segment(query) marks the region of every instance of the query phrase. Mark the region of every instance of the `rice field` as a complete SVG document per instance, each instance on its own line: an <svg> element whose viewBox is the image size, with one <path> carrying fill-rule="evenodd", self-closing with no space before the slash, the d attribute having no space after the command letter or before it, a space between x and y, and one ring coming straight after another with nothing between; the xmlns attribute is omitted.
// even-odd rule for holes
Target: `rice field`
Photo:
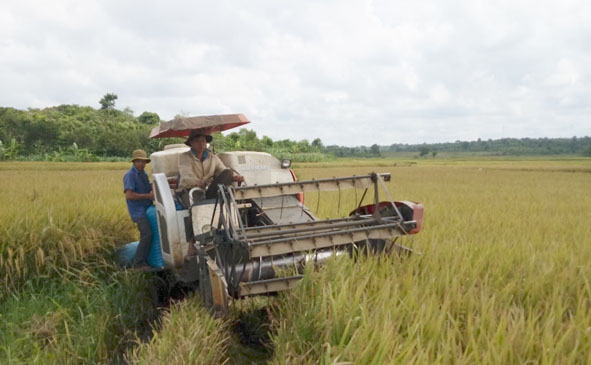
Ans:
<svg viewBox="0 0 591 365"><path fill-rule="evenodd" d="M108 259L115 246L135 240L136 231L126 212L120 181L129 164L21 163L0 163L0 197L4 203L0 212L0 279L4 283L0 296L0 363L64 363L108 362L119 358L132 363L173 362L187 363L376 364L414 363L495 364L572 364L591 363L591 227L588 222L591 205L591 159L572 159L395 161L383 160L296 164L297 178L306 179L365 174L372 171L392 173L388 188L394 199L420 201L425 207L423 230L413 239L406 238L403 243L416 251L408 258L384 258L336 259L320 270L309 270L298 288L264 302L269 328L267 350L249 355L232 330L233 317L216 319L200 309L197 295L167 308L149 340L145 340L145 318L153 315L145 303L147 278L113 268ZM309 193L305 202L319 217L342 216L350 212L349 195L323 200ZM255 304L246 301L236 306L238 311Z"/></svg>

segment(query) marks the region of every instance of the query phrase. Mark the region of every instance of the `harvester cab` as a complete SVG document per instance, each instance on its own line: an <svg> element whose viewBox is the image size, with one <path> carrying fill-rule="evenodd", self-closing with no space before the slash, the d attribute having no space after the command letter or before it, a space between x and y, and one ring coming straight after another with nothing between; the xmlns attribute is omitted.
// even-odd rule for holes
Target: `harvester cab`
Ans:
<svg viewBox="0 0 591 365"><path fill-rule="evenodd" d="M206 305L216 308L226 308L231 300L247 296L275 293L293 287L301 277L307 263L321 264L335 255L351 254L359 250L370 254L397 252L407 253L411 250L396 242L399 237L419 233L423 217L423 206L412 201L393 201L384 183L390 179L390 174L370 173L365 175L298 181L287 160L281 161L269 154L261 152L240 151L217 154L226 166L244 177L244 185L218 185L217 199L205 199L202 194L192 194L189 208L179 203L171 181L178 177L178 156L189 148L184 145L175 145L151 155L157 227L158 232L154 234L164 268L172 272L177 280L197 286ZM353 208L346 217L320 219L304 203L303 194L312 194L316 203L321 202L320 193L335 192L340 196L347 189L354 189L358 200L347 198ZM362 206L366 198L370 202ZM380 193L387 195L381 200Z"/></svg>

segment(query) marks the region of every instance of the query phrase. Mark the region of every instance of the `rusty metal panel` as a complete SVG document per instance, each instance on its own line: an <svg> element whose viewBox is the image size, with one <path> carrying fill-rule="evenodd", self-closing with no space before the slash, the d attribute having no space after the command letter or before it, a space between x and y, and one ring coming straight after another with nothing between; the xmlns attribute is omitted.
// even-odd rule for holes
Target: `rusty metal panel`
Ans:
<svg viewBox="0 0 591 365"><path fill-rule="evenodd" d="M293 277L277 278L252 282L244 282L240 283L240 295L245 296L256 295L270 293L286 290L293 288L302 277L303 279L303 275L291 276Z"/></svg>

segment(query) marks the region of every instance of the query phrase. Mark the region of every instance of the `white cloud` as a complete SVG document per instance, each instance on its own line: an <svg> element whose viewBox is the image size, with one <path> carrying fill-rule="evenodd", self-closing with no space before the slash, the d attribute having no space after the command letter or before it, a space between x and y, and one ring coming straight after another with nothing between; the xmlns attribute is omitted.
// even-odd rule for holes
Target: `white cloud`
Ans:
<svg viewBox="0 0 591 365"><path fill-rule="evenodd" d="M386 0L306 1L251 1L246 3L226 0L214 2L172 0L168 2L112 1L7 1L0 5L0 105L25 109L67 104L98 106L99 99L109 91L118 94L117 107L158 113L165 120L180 114L194 115L243 112L253 122L247 127L276 140L322 139L324 144L359 145L435 142L512 137L564 137L591 135L590 110L591 4L581 0L551 1L436 1L394 2Z"/></svg>

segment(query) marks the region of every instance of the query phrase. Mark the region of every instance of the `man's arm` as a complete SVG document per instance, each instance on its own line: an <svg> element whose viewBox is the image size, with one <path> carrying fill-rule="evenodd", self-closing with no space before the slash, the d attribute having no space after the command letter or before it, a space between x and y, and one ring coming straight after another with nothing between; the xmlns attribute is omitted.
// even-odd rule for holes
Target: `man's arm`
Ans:
<svg viewBox="0 0 591 365"><path fill-rule="evenodd" d="M218 156L212 153L212 162L214 166L214 176L217 176L227 169L227 168L225 165Z"/></svg>
<svg viewBox="0 0 591 365"><path fill-rule="evenodd" d="M216 176L220 174L222 172L227 169L229 169L221 160L217 155L213 155L213 161L215 165L215 174ZM233 180L236 182L242 182L244 181L244 177L240 175L234 173L233 169Z"/></svg>
<svg viewBox="0 0 591 365"><path fill-rule="evenodd" d="M141 200L148 199L153 200L154 198L154 191L152 190L147 194L140 194L135 192L131 189L127 189L126 191L125 189L125 196L127 200Z"/></svg>

